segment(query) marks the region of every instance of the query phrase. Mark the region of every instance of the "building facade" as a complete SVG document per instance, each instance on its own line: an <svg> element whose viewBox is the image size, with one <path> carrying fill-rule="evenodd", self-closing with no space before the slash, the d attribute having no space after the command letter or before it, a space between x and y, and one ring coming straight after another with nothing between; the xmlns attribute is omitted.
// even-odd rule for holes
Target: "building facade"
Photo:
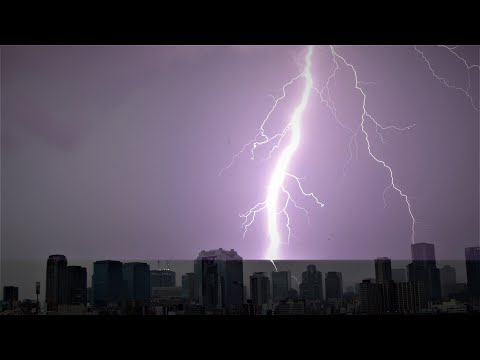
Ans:
<svg viewBox="0 0 480 360"><path fill-rule="evenodd" d="M323 301L323 286L322 273L316 270L316 265L307 265L307 271L302 273L302 281L300 285L300 297L308 301Z"/></svg>
<svg viewBox="0 0 480 360"><path fill-rule="evenodd" d="M252 303L256 305L270 304L270 280L265 272L255 272L250 278L250 291Z"/></svg>
<svg viewBox="0 0 480 360"><path fill-rule="evenodd" d="M325 290L326 300L334 300L343 298L343 286L342 273L338 272L328 272L325 276Z"/></svg>
<svg viewBox="0 0 480 360"><path fill-rule="evenodd" d="M151 291L150 282L150 266L146 263L132 262L130 263L124 263L122 268L123 276L123 280L126 281L127 291L127 301L138 306L148 306L150 302Z"/></svg>
<svg viewBox="0 0 480 360"><path fill-rule="evenodd" d="M121 261L106 260L94 262L94 272L92 278L92 284L94 305L97 307L110 307L108 306L118 307L125 303L127 296L127 283L123 278L123 265Z"/></svg>
<svg viewBox="0 0 480 360"><path fill-rule="evenodd" d="M46 299L47 311L58 311L58 304L66 304L68 299L67 276L67 260L65 255L50 255L47 261L46 284Z"/></svg>
<svg viewBox="0 0 480 360"><path fill-rule="evenodd" d="M288 292L291 287L291 273L288 271L275 271L271 273L272 285L272 299L274 302L278 302L287 298L288 296Z"/></svg>
<svg viewBox="0 0 480 360"><path fill-rule="evenodd" d="M79 266L67 266L67 304L73 305L77 305L81 304L86 305L87 303L87 269L83 267Z"/></svg>

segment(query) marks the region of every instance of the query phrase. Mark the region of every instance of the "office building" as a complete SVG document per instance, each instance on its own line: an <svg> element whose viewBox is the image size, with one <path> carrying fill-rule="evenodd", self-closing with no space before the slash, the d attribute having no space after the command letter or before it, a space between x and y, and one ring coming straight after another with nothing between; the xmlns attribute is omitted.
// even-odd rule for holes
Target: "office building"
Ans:
<svg viewBox="0 0 480 360"><path fill-rule="evenodd" d="M243 304L243 260L234 249L226 250L220 248L213 250L200 252L194 264L195 282L195 297L206 309L211 308L224 308L228 312L233 305L239 305Z"/></svg>
<svg viewBox="0 0 480 360"><path fill-rule="evenodd" d="M467 274L467 286L468 294L471 298L476 300L476 301L480 300L480 247L470 247L465 249L465 255Z"/></svg>
<svg viewBox="0 0 480 360"><path fill-rule="evenodd" d="M7 305L9 309L13 309L17 303L18 301L18 293L19 295L18 287L12 286L4 286L3 289L3 300Z"/></svg>
<svg viewBox="0 0 480 360"><path fill-rule="evenodd" d="M291 287L291 276L290 271L275 271L271 273L272 285L272 299L274 302L278 302L287 298L288 296L288 292Z"/></svg>
<svg viewBox="0 0 480 360"><path fill-rule="evenodd" d="M440 301L441 297L441 291L440 272L436 265L434 246L433 244L421 243L411 244L412 256L412 262L408 266L408 274L409 282L423 282L425 289L425 301L432 302L432 303Z"/></svg>
<svg viewBox="0 0 480 360"><path fill-rule="evenodd" d="M182 297L187 300L189 301L193 301L194 300L195 288L195 274L193 273L187 273L182 276Z"/></svg>
<svg viewBox="0 0 480 360"><path fill-rule="evenodd" d="M77 305L81 304L86 305L87 303L87 269L83 267L79 266L67 266L67 304L73 305Z"/></svg>
<svg viewBox="0 0 480 360"><path fill-rule="evenodd" d="M325 276L325 286L326 300L334 300L343 298L343 288L342 273L338 272L328 272Z"/></svg>
<svg viewBox="0 0 480 360"><path fill-rule="evenodd" d="M127 282L123 278L123 265L121 261L106 260L94 262L94 267L92 279L92 283L94 304L97 307L119 307L126 302L128 289L127 286Z"/></svg>
<svg viewBox="0 0 480 360"><path fill-rule="evenodd" d="M68 299L67 276L67 258L63 255L50 255L47 261L46 284L46 299L47 311L58 311L58 304L66 304Z"/></svg>
<svg viewBox="0 0 480 360"><path fill-rule="evenodd" d="M323 288L322 273L316 270L316 265L307 265L307 271L302 273L302 281L300 285L300 297L308 301L323 301Z"/></svg>
<svg viewBox="0 0 480 360"><path fill-rule="evenodd" d="M127 301L141 307L149 305L151 289L150 284L150 267L147 263L135 262L123 263L123 280L126 281L127 291Z"/></svg>
<svg viewBox="0 0 480 360"><path fill-rule="evenodd" d="M176 274L175 272L168 269L164 269L160 270L151 270L150 273L150 283L152 288L157 287L176 287Z"/></svg>
<svg viewBox="0 0 480 360"><path fill-rule="evenodd" d="M270 304L270 280L265 272L255 272L250 278L250 291L252 303L256 305Z"/></svg>
<svg viewBox="0 0 480 360"><path fill-rule="evenodd" d="M440 269L441 286L442 298L448 300L455 294L456 282L456 270L452 267L447 265Z"/></svg>
<svg viewBox="0 0 480 360"><path fill-rule="evenodd" d="M392 279L392 275L391 260L385 257L381 257L383 258L377 258L375 261L375 273L376 283L379 284L389 284Z"/></svg>

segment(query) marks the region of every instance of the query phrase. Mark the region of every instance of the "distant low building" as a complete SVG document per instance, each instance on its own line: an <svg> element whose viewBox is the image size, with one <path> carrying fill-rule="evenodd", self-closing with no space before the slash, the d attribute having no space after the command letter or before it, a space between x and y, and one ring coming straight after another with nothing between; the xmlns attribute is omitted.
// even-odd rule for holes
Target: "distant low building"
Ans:
<svg viewBox="0 0 480 360"><path fill-rule="evenodd" d="M277 309L279 315L304 315L305 313L305 301L303 300L289 300L287 301L282 301L278 304Z"/></svg>
<svg viewBox="0 0 480 360"><path fill-rule="evenodd" d="M3 289L3 300L6 304L7 309L13 309L16 305L18 301L18 293L19 295L18 287L12 286L4 286Z"/></svg>

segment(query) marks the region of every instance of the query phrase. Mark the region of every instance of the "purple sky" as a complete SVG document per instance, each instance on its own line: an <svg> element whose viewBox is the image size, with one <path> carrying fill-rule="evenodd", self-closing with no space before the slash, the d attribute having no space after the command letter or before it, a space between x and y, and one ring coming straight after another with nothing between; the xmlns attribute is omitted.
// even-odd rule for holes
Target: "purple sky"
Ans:
<svg viewBox="0 0 480 360"><path fill-rule="evenodd" d="M304 46L213 47L161 46L25 46L1 48L1 206L1 259L44 260L52 253L64 254L70 259L193 259L201 250L221 247L235 250L246 259L262 258L266 247L266 218L261 214L243 239L240 214L265 198L266 184L275 159L251 162L245 154L220 177L217 172L252 138L273 102L269 94L279 96L282 85L297 75L303 60ZM364 81L368 110L382 125L417 126L405 132L383 131L385 144L372 135L372 150L392 167L399 187L412 198L412 209L417 220L416 241L434 243L438 259L463 259L465 247L479 244L479 116L463 93L446 87L431 74L425 62L412 46L342 46L336 50L356 67L360 81ZM290 170L303 179L305 190L315 192L326 207L321 208L299 199L310 212L310 227L301 212L291 209L294 239L279 251L284 259L372 259L379 256L401 259L410 259L410 220L405 203L394 190L387 193L385 209L381 194L388 183L388 172L367 156L364 137L358 135L358 153L343 176L343 167L348 157L349 134L337 124L318 96L312 96L302 123L302 142ZM352 72L342 67L331 91L340 119L351 126L360 124L361 98L354 88ZM421 46L439 73L457 86L467 87L468 77L463 63L445 49ZM333 64L327 47L317 47L312 61L317 84L320 88ZM284 122L297 104L300 83L291 90L271 121L273 125ZM461 47L456 50L471 63L479 64L479 47ZM471 93L478 108L479 72L471 70Z"/></svg>

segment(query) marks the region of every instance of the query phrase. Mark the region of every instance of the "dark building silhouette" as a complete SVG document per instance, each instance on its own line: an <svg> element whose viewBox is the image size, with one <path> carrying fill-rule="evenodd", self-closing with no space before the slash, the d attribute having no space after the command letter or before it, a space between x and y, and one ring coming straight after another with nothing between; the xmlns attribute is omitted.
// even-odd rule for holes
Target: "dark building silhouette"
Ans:
<svg viewBox="0 0 480 360"><path fill-rule="evenodd" d="M441 287L442 298L448 300L449 300L452 295L455 294L456 282L456 270L452 267L447 265L440 269Z"/></svg>
<svg viewBox="0 0 480 360"><path fill-rule="evenodd" d="M271 273L272 285L272 298L274 302L278 302L287 298L288 296L288 292L291 287L291 275L289 271L275 271Z"/></svg>
<svg viewBox="0 0 480 360"><path fill-rule="evenodd" d="M406 269L392 269L392 280L397 283L400 283L407 282Z"/></svg>
<svg viewBox="0 0 480 360"><path fill-rule="evenodd" d="M87 269L83 267L79 266L67 266L67 304L77 305L82 304L87 305Z"/></svg>
<svg viewBox="0 0 480 360"><path fill-rule="evenodd" d="M433 244L423 243L417 243L411 245L411 249L412 259L414 261L424 262L428 262L435 266L436 261L434 246Z"/></svg>
<svg viewBox="0 0 480 360"><path fill-rule="evenodd" d="M195 274L193 273L187 273L182 276L182 297L185 299L189 301L193 301L194 300L195 290Z"/></svg>
<svg viewBox="0 0 480 360"><path fill-rule="evenodd" d="M388 284L390 283L392 279L392 275L391 260L385 257L381 257L383 258L377 258L375 261L375 273L376 283L379 284Z"/></svg>
<svg viewBox="0 0 480 360"><path fill-rule="evenodd" d="M384 312L382 307L383 301L381 289L381 284L377 284L372 282L368 279L362 281L359 285L359 312L362 314L380 314Z"/></svg>
<svg viewBox="0 0 480 360"><path fill-rule="evenodd" d="M365 279L359 286L359 312L369 314L379 314L394 313L398 311L398 295L396 283L391 280L389 283L378 283L374 282L370 279Z"/></svg>
<svg viewBox="0 0 480 360"><path fill-rule="evenodd" d="M18 301L18 296L19 292L18 287L12 286L4 286L3 289L3 301L8 304L8 308L11 310Z"/></svg>
<svg viewBox="0 0 480 360"><path fill-rule="evenodd" d="M160 270L154 270L150 271L150 280L151 288L158 287L176 287L176 274L175 272L168 269L164 269Z"/></svg>
<svg viewBox="0 0 480 360"><path fill-rule="evenodd" d="M480 247L470 247L465 249L465 254L467 274L467 288L469 296L477 301L480 301Z"/></svg>
<svg viewBox="0 0 480 360"><path fill-rule="evenodd" d="M94 269L92 279L93 296L94 304L97 307L118 306L125 302L127 295L127 283L123 278L123 265L121 261L106 260L94 262Z"/></svg>
<svg viewBox="0 0 480 360"><path fill-rule="evenodd" d="M252 303L255 305L259 305L268 304L270 300L270 280L265 272L255 272L250 278L250 291Z"/></svg>
<svg viewBox="0 0 480 360"><path fill-rule="evenodd" d="M195 297L206 309L211 308L223 308L229 311L235 305L239 305L243 304L243 260L234 249L228 251L221 248L214 250L201 252L195 261L194 265L195 279Z"/></svg>
<svg viewBox="0 0 480 360"><path fill-rule="evenodd" d="M68 299L67 276L67 258L63 255L50 255L47 261L46 284L46 299L47 311L57 311L60 304L66 304Z"/></svg>
<svg viewBox="0 0 480 360"><path fill-rule="evenodd" d="M341 299L343 298L343 287L342 274L339 272L328 272L325 276L325 286L326 300Z"/></svg>
<svg viewBox="0 0 480 360"><path fill-rule="evenodd" d="M412 256L413 261L408 266L408 274L409 282L421 282L424 284L425 292L424 291L425 301L436 302L441 299L441 293L440 272L436 265L434 246L433 244L421 243L411 244Z"/></svg>
<svg viewBox="0 0 480 360"><path fill-rule="evenodd" d="M403 313L417 313L419 310L424 308L425 306L424 284L419 282L406 282L394 284L396 288L397 302L397 306L398 312Z"/></svg>
<svg viewBox="0 0 480 360"><path fill-rule="evenodd" d="M316 265L307 265L307 271L302 273L302 281L300 285L300 297L308 301L323 301L323 288L322 273L316 270Z"/></svg>
<svg viewBox="0 0 480 360"><path fill-rule="evenodd" d="M92 287L88 287L87 290L87 302L89 305L93 305L93 289Z"/></svg>
<svg viewBox="0 0 480 360"><path fill-rule="evenodd" d="M141 306L145 306L149 305L151 292L150 281L150 267L147 263L134 262L123 264L123 280L126 281L127 289L127 301L132 302L136 305Z"/></svg>

